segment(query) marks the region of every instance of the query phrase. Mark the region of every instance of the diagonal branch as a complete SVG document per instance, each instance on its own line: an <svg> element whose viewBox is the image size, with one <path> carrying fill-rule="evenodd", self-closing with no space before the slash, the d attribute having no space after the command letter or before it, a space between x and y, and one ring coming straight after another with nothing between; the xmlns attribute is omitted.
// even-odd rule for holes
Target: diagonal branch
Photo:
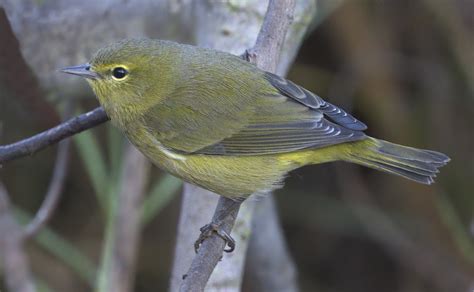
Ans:
<svg viewBox="0 0 474 292"><path fill-rule="evenodd" d="M215 267L221 258L226 244L221 238L214 234L203 242L199 249L197 254L193 260L189 269L180 288L180 291L203 291ZM229 235L231 231L238 214L239 208L236 208L224 219L220 225L222 229ZM218 222L216 219L218 218L220 213L236 203L232 200L224 197L220 197L213 217L213 222Z"/></svg>
<svg viewBox="0 0 474 292"><path fill-rule="evenodd" d="M109 120L103 108L99 107L91 111L80 115L60 124L57 126L28 138L8 145L0 146L0 164L35 153L66 138L103 123Z"/></svg>
<svg viewBox="0 0 474 292"><path fill-rule="evenodd" d="M270 0L268 8L254 47L248 50L247 53L249 61L261 69L271 72L275 72L280 59L280 55L286 36L287 31L293 20L293 16L295 5L295 0L284 0L282 1Z"/></svg>
<svg viewBox="0 0 474 292"><path fill-rule="evenodd" d="M260 68L267 71L275 71L288 28L291 23L295 4L295 0L276 1L278 0L270 0L264 20L255 45L252 49L248 50L247 54L248 60L256 64ZM207 281L222 255L225 245L221 238L214 234L202 243L198 253L194 258L183 282L181 287L181 291L202 291L206 285ZM222 226L225 231L229 233L233 226L239 210L234 210L231 216L227 216L222 222L214 222ZM215 219L228 205L235 203L233 201L222 196L219 201L214 214Z"/></svg>

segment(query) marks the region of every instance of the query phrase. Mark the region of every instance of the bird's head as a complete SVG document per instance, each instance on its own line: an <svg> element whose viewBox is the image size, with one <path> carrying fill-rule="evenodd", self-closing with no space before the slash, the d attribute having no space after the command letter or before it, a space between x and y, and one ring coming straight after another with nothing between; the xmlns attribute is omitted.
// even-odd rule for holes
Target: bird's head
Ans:
<svg viewBox="0 0 474 292"><path fill-rule="evenodd" d="M102 105L113 120L115 115L132 115L142 112L152 105L158 103L160 99L165 97L174 85L176 78L176 64L179 59L177 50L173 49L174 43L164 41L145 39L127 39L107 46L97 51L89 63L60 69L62 72L83 77L88 81Z"/></svg>

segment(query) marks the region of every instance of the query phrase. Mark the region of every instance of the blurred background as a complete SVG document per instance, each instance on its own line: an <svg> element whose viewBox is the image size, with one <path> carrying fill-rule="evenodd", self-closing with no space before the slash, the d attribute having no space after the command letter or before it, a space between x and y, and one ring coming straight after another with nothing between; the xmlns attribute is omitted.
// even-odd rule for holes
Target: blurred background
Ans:
<svg viewBox="0 0 474 292"><path fill-rule="evenodd" d="M284 234L298 270L298 283L302 291L344 292L349 291L472 291L474 287L474 32L474 0L338 0L317 1L317 13L288 76L293 81L351 112L369 126L367 134L401 144L441 151L452 158L432 186L419 185L406 180L342 162L302 168L290 174L285 187L275 194ZM129 36L149 36L194 43L188 1L69 1L5 1L0 4L0 75L0 144L10 143L56 125L61 119L67 100L73 100L79 114L98 105L85 82L79 83L56 72L57 67L84 63L96 49L113 40ZM109 123L74 137L68 174L61 202L47 228L26 245L34 275L46 291L89 291L94 284L94 275L100 261L107 206L103 199L104 193L112 194L120 178L121 157L124 139ZM143 218L144 228L138 258L135 291L166 291L169 281L180 203L181 182L153 168L147 189L148 207ZM8 189L19 219L25 221L35 212L42 200L53 169L56 146L32 156L7 163L0 170L0 179ZM252 285L244 282L244 290Z"/></svg>

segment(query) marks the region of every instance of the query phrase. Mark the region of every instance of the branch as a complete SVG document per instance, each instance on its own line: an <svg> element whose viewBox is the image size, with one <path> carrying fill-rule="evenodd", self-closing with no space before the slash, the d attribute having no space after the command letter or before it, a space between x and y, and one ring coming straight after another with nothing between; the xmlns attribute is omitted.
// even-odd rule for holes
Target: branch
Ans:
<svg viewBox="0 0 474 292"><path fill-rule="evenodd" d="M203 291L215 267L221 258L226 244L222 239L216 235L214 235L204 241L200 247L198 253L193 260L189 269L180 288L180 291ZM232 211L219 226L229 235L236 220L239 209L237 208ZM220 197L213 218L213 222L218 222L217 219L223 210L226 210L236 203L232 200L228 199L224 197Z"/></svg>
<svg viewBox="0 0 474 292"><path fill-rule="evenodd" d="M0 164L35 153L66 138L103 123L109 120L103 108L99 107L91 111L80 115L60 124L57 126L28 138L8 145L0 146Z"/></svg>
<svg viewBox="0 0 474 292"><path fill-rule="evenodd" d="M263 70L271 72L275 72L280 59L280 55L286 35L288 29L293 20L293 16L295 5L295 0L283 0L285 1L270 0L267 12L264 19L261 29L259 33L254 47L247 51L248 59L258 67Z"/></svg>
<svg viewBox="0 0 474 292"><path fill-rule="evenodd" d="M281 50L288 28L291 24L293 12L295 4L294 0L279 1L275 0L270 0L265 17L254 47L248 51L249 60L253 62L262 69L275 72ZM202 243L197 255L195 256L181 287L181 291L202 291L206 285L207 281L222 255L225 246L223 240L215 234ZM235 210L232 215L227 217L221 222L214 222L222 226L226 232L230 232L237 216L238 210ZM220 197L214 216L215 219L229 205L234 203L233 201L224 197Z"/></svg>

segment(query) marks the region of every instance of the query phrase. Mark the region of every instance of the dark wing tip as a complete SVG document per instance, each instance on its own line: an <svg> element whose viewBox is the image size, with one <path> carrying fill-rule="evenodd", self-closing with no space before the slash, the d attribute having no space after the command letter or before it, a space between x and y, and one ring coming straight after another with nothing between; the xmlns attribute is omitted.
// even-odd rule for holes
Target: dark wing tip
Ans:
<svg viewBox="0 0 474 292"><path fill-rule="evenodd" d="M313 109L319 109L331 120L339 125L351 130L359 131L363 131L367 129L366 125L340 108L325 101L320 97L313 93L301 87L286 79L274 74L265 71L265 78L277 89L284 95L291 98L293 100Z"/></svg>
<svg viewBox="0 0 474 292"><path fill-rule="evenodd" d="M424 150L424 152L432 157L432 159L431 163L441 166L443 166L447 164L451 159L451 158L444 154L443 153L431 150Z"/></svg>
<svg viewBox="0 0 474 292"><path fill-rule="evenodd" d="M298 102L310 108L317 109L326 102L323 99L307 90L284 78L274 74L267 72L266 71L264 76L270 83L274 87L282 94L290 98L294 101Z"/></svg>
<svg viewBox="0 0 474 292"><path fill-rule="evenodd" d="M342 109L330 103L327 102L319 108L329 119L346 128L357 131L363 131L367 129L367 126L363 123Z"/></svg>
<svg viewBox="0 0 474 292"><path fill-rule="evenodd" d="M368 126L363 123L364 122L358 121L357 122L353 124L348 128L350 129L358 131L363 131L367 130Z"/></svg>

